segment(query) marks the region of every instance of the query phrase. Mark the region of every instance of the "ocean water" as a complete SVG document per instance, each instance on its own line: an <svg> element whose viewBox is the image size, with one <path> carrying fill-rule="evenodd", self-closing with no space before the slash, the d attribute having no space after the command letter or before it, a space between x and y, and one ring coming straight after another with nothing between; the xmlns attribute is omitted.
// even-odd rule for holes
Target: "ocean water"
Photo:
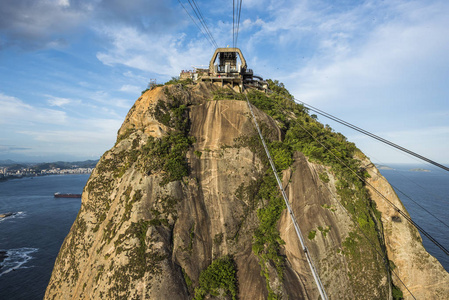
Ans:
<svg viewBox="0 0 449 300"><path fill-rule="evenodd" d="M5 182L0 182L0 213L15 211L16 215L0 220L0 252L7 252L8 257L1 263L0 274L0 299L42 299L52 271L55 260L63 241L76 217L80 207L80 199L60 199L52 197L55 192L68 193L81 193L90 175L60 175L10 180ZM397 190L397 192L413 219L447 248L449 248L449 229L413 202L414 200L445 223L449 225L449 212L447 208L449 200L449 174L435 171L429 172L414 172L408 171L414 166L393 166L394 170L381 170L381 172ZM449 259L442 251L425 238L423 238L424 245L428 251L440 261L449 272ZM403 191L411 200L398 191Z"/></svg>
<svg viewBox="0 0 449 300"><path fill-rule="evenodd" d="M79 175L61 175L16 179L0 182L0 213L12 212L16 215L0 220L0 252L6 252L8 256L1 264L0 273L0 299L42 299L49 281L55 260L63 241L75 219L81 204L81 198L53 198L54 192L68 193L81 193L89 177L88 173Z"/></svg>
<svg viewBox="0 0 449 300"><path fill-rule="evenodd" d="M449 251L449 209L449 172L429 166L417 165L389 165L394 170L380 170L381 173L393 187L413 220ZM449 256L422 234L424 248L439 261L449 273ZM431 172L410 171L414 169L426 169Z"/></svg>

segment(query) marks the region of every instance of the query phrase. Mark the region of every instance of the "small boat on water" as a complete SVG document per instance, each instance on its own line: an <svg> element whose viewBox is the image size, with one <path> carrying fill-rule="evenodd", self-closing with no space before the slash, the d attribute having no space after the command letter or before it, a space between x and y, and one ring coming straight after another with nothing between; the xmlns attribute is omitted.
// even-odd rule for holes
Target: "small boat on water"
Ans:
<svg viewBox="0 0 449 300"><path fill-rule="evenodd" d="M57 198L81 198L82 194L69 194L71 193L66 194L60 193L58 192L54 194L54 197Z"/></svg>

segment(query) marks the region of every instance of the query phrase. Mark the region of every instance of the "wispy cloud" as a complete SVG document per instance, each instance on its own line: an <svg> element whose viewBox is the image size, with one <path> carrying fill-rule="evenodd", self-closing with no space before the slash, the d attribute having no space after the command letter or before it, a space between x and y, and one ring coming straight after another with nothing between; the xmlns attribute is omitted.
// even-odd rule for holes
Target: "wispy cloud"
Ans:
<svg viewBox="0 0 449 300"><path fill-rule="evenodd" d="M0 94L0 125L13 129L2 134L2 144L20 147L33 142L33 152L48 151L52 147L66 151L66 144L80 144L87 149L96 148L106 150L115 138L116 132L127 111L152 77L160 83L193 66L207 65L214 50L191 21L177 1L151 0L5 0L0 2L0 49L5 49L5 60L0 63L0 79L8 81ZM345 1L317 0L244 0L238 40L250 68L264 77L279 79L298 98L371 131L384 133L386 138L406 137L409 142L420 133L414 129L425 128L432 131L433 140L425 143L435 145L441 136L447 137L447 110L449 50L448 20L449 4L444 0ZM214 2L201 0L200 5L213 35L221 47L232 42L232 3L228 2L218 5ZM18 51L10 45L29 51ZM9 80L9 73L16 77ZM26 85L28 90L18 89Z"/></svg>
<svg viewBox="0 0 449 300"><path fill-rule="evenodd" d="M19 147L12 145L0 145L0 153L9 153L15 151L23 151L30 150L33 148L23 147Z"/></svg>
<svg viewBox="0 0 449 300"><path fill-rule="evenodd" d="M65 112L57 110L39 107L24 103L23 101L17 98L6 95L0 93L0 124L27 124L31 123L50 124L65 124L67 120L67 116Z"/></svg>
<svg viewBox="0 0 449 300"><path fill-rule="evenodd" d="M67 39L67 34L88 31L92 24L128 24L140 30L156 30L160 32L170 30L177 25L176 18L177 13L171 8L169 1L157 0L110 0L106 1L98 0L36 0L32 1L26 0L1 0L0 5L0 32L5 38L0 35L0 46L6 47L12 45L27 49L54 48L67 45L73 41Z"/></svg>
<svg viewBox="0 0 449 300"><path fill-rule="evenodd" d="M412 83L430 90L437 84L441 87L441 79L446 76L440 66L449 64L449 37L446 33L449 23L446 13L449 9L449 5L443 2L425 5L420 2L395 2L379 11L372 10L368 1L365 5L351 11L329 16L319 16L318 21L328 18L318 29L317 51L319 55L309 58L299 70L283 76L282 80L293 86L293 92L307 101L330 105L341 103L351 104L370 101L388 103L397 96L390 91L401 90ZM382 22L376 23L376 18L382 18L382 14L393 15ZM382 89L388 92L379 97ZM414 91L410 90L410 95L412 99ZM373 22L366 25L366 19ZM364 38L356 38L362 34Z"/></svg>
<svg viewBox="0 0 449 300"><path fill-rule="evenodd" d="M124 71L123 76L124 76L134 81L135 82L147 82L148 80L149 79L141 75L135 73L130 70L129 70L125 72Z"/></svg>
<svg viewBox="0 0 449 300"><path fill-rule="evenodd" d="M117 116L115 108L128 109L130 108L137 97L130 97L130 99L124 98L115 97L113 92L104 90L98 90L88 95L89 100L91 100L91 106L97 109L103 109L103 113L108 113L112 115ZM141 91L139 91L139 97Z"/></svg>
<svg viewBox="0 0 449 300"><path fill-rule="evenodd" d="M20 142L20 137L26 137L26 144L31 147L3 145L0 149L1 153L18 153L27 154L40 153L40 155L48 155L60 153L81 157L89 152L88 156L93 155L98 157L109 147L113 145L118 130L123 120L123 116L119 116L114 110L108 109L106 105L91 109L97 112L96 114L72 115L62 111L28 104L17 98L0 94L0 123L8 126L14 130L6 135L8 141ZM47 102L51 105L62 107L73 105L86 107L81 101L48 96L50 98ZM108 118L101 118L99 112L110 117Z"/></svg>
<svg viewBox="0 0 449 300"><path fill-rule="evenodd" d="M449 146L449 139L446 138L449 136L449 126L440 126L436 127L430 127L417 129L382 132L380 135L388 139L393 139L402 141L406 142L407 141L418 141L429 142L427 141L438 139L442 137L445 138L441 141L445 141L446 146Z"/></svg>
<svg viewBox="0 0 449 300"><path fill-rule="evenodd" d="M113 146L116 138L116 132L120 127L122 120L116 119L88 119L81 122L76 126L67 127L63 129L47 130L43 131L41 130L25 129L17 131L17 133L28 137L30 141L27 143L34 146L29 151L30 153L39 153L39 155L63 154L72 156L83 157L92 156L97 157L101 156L105 150ZM74 123L78 123L79 120L73 120ZM13 152L18 152L11 149L9 149ZM22 152L27 149L21 149Z"/></svg>
<svg viewBox="0 0 449 300"><path fill-rule="evenodd" d="M9 46L10 44L25 48L38 48L50 46L58 46L66 42L60 35L83 24L92 12L92 7L87 0L74 1L70 2L67 0L39 0L30 2L26 0L3 0L0 4L0 33L2 33L8 38L2 43Z"/></svg>
<svg viewBox="0 0 449 300"><path fill-rule="evenodd" d="M153 35L143 33L132 27L103 27L98 33L108 36L112 42L112 46L107 51L99 52L96 57L105 64L110 66L121 65L141 70L168 76L172 76L178 74L181 69L190 67L190 64L195 65L203 64L210 59L210 53L203 51L204 44L202 40L192 41L185 41L185 34L167 34L157 38Z"/></svg>
<svg viewBox="0 0 449 300"><path fill-rule="evenodd" d="M61 145L66 144L73 146L81 144L84 146L89 145L89 147L92 147L91 143L94 139L96 142L103 141L111 141L111 138L105 137L104 134L104 130L53 130L39 131L29 130L27 131L21 131L17 132L28 136L35 141L49 143L56 143ZM99 129L98 127L94 129Z"/></svg>
<svg viewBox="0 0 449 300"><path fill-rule="evenodd" d="M50 99L47 100L50 106L55 106L62 107L67 105L73 102L71 99L65 98L56 97L50 96Z"/></svg>
<svg viewBox="0 0 449 300"><path fill-rule="evenodd" d="M139 94L142 90L142 88L134 85L132 85L126 84L128 85L123 85L120 89L120 91L128 93L137 94Z"/></svg>

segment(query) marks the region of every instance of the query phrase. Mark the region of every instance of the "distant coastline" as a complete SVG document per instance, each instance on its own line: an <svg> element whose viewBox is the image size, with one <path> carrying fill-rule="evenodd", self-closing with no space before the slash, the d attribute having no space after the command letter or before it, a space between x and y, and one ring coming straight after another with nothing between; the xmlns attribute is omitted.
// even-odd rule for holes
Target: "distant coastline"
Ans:
<svg viewBox="0 0 449 300"><path fill-rule="evenodd" d="M378 170L388 170L392 171L411 172L423 172L427 173L432 172L432 169L426 168L427 166L423 164L414 164L396 163L392 163L388 165L382 164L378 164L376 163L375 165Z"/></svg>
<svg viewBox="0 0 449 300"><path fill-rule="evenodd" d="M36 164L22 163L17 163L12 161L8 161L3 164L0 163L0 182L12 179L32 178L34 177L52 175L61 175L84 174L90 174L93 170L98 162L98 160L87 160L89 161L75 162L62 162L62 161L51 163L40 163Z"/></svg>

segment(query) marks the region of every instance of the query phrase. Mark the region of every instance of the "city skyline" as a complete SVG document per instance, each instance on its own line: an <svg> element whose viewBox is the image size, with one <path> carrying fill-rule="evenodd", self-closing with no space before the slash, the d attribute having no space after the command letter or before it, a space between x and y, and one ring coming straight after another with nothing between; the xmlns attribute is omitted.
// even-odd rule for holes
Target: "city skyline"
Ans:
<svg viewBox="0 0 449 300"><path fill-rule="evenodd" d="M208 64L214 49L188 16L178 1L147 1L53 0L43 1L5 0L0 5L0 122L0 160L8 159L35 162L44 161L97 159L115 144L116 134L128 111L152 78L163 84L181 71ZM251 69L265 78L278 79L298 99L429 158L444 164L449 163L449 102L446 98L449 94L449 38L447 34L449 5L444 1L259 1L243 1L238 43ZM232 2L197 1L214 38L221 47L232 46ZM319 121L343 133L374 161L380 163L417 162L409 157L319 116ZM187 2L181 1L188 10Z"/></svg>

